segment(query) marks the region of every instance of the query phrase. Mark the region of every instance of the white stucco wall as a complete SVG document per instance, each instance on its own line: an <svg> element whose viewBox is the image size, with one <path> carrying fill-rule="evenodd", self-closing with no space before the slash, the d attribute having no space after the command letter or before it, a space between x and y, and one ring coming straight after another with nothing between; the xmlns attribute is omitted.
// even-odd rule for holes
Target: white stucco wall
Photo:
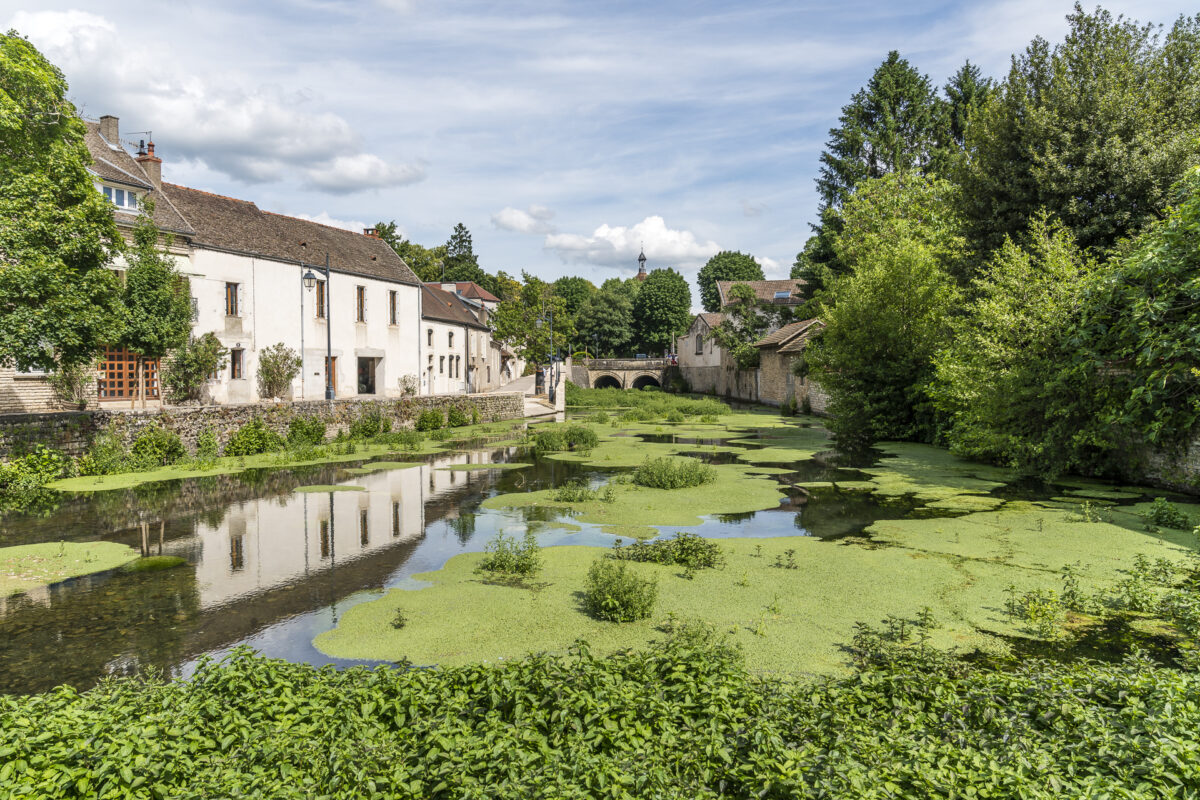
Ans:
<svg viewBox="0 0 1200 800"><path fill-rule="evenodd" d="M303 288L302 271L298 265L195 247L187 267L198 312L193 328L197 335L212 331L228 349L243 349L242 379L232 379L228 362L217 381L208 383L207 399L218 404L257 401L257 370L260 351L281 341L303 355L303 368L292 387L292 398L317 399L324 397L327 320L316 316L316 291ZM387 397L400 395L399 381L404 374L418 375L420 360L418 287L333 271L330 281L330 317L332 321L332 354L336 360L336 393L338 397L358 396L358 358L376 359L375 396ZM226 317L225 298L227 282L239 284L239 316ZM364 323L356 322L356 286L365 287L366 311ZM397 291L397 325L389 325L389 291Z"/></svg>
<svg viewBox="0 0 1200 800"><path fill-rule="evenodd" d="M423 367L421 389L421 394L439 394L464 393L466 386L468 361L466 327L424 318L421 329L422 359ZM451 359L460 359L461 373L451 370Z"/></svg>
<svg viewBox="0 0 1200 800"><path fill-rule="evenodd" d="M721 365L722 350L713 340L711 328L700 317L696 317L687 333L678 339L676 352L678 362L681 367L716 367ZM702 353L696 354L696 335L703 335Z"/></svg>

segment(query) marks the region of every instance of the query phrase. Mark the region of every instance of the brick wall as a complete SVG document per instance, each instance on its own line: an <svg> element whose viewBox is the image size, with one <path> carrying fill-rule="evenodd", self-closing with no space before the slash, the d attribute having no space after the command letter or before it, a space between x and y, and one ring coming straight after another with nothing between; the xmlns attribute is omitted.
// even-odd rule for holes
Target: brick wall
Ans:
<svg viewBox="0 0 1200 800"><path fill-rule="evenodd" d="M421 411L431 408L446 409L453 406L465 409L474 406L483 422L522 418L524 414L524 398L520 392L476 395L441 395L379 400L342 399L331 403L321 400L286 403L181 407L147 410L137 410L104 408L79 412L12 415L0 416L0 459L40 443L76 455L85 451L96 433L111 427L129 445L144 428L156 423L178 434L188 450L194 450L199 433L210 427L214 429L222 446L237 429L258 416L266 426L282 435L286 433L291 420L297 416L314 415L324 419L330 437L348 427L351 422L371 407L378 407L393 423L393 429L411 425Z"/></svg>

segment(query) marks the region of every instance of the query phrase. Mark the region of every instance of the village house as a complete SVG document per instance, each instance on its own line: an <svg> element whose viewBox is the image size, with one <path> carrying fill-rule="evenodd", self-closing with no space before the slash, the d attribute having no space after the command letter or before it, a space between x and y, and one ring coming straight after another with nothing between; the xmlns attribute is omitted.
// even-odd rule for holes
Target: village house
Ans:
<svg viewBox="0 0 1200 800"><path fill-rule="evenodd" d="M482 392L496 388L503 382L501 366L501 346L492 339L488 321L489 309L482 302L476 304L453 292L444 290L443 285L426 283L422 288L422 314L424 357L424 370L421 377L421 394L436 394Z"/></svg>
<svg viewBox="0 0 1200 800"><path fill-rule="evenodd" d="M759 366L757 370L758 401L767 405L780 406L794 401L798 408L805 408L813 413L825 413L827 398L821 387L804 374L796 376L794 367L803 360L805 350L810 342L825 326L819 319L809 319L786 325L760 339L755 345L759 350Z"/></svg>
<svg viewBox="0 0 1200 800"><path fill-rule="evenodd" d="M759 371L754 369L740 369L733 358L716 341L711 333L728 318L727 309L737 302L731 291L733 286L743 283L752 289L760 306L794 308L803 304L807 299L805 281L797 279L752 281L717 281L717 288L723 312L707 312L696 315L685 334L677 340L676 352L680 373L694 391L719 395L750 402L760 402ZM774 319L766 331L768 336L780 328Z"/></svg>
<svg viewBox="0 0 1200 800"><path fill-rule="evenodd" d="M224 367L212 375L202 394L206 403L258 402L257 371L260 351L281 342L301 355L302 368L289 390L290 399L323 399L328 367L336 397L388 397L402 394L406 383L415 387L422 371L421 283L405 263L372 229L358 233L264 211L251 202L214 194L162 181L162 161L155 155L153 143L139 144L132 156L121 141L117 117L107 116L88 124L85 141L92 156L95 186L113 205L118 228L128 237L146 199L154 201L153 222L171 239L170 250L190 284L193 307L193 336L212 331L229 351ZM54 410L57 406L44 375L7 372L0 372L0 413ZM132 404L137 391L133 355L119 348L109 348L98 371L97 404ZM149 404L158 405L162 394L156 361L146 364L143 387ZM120 272L126 265L119 258L112 266Z"/></svg>

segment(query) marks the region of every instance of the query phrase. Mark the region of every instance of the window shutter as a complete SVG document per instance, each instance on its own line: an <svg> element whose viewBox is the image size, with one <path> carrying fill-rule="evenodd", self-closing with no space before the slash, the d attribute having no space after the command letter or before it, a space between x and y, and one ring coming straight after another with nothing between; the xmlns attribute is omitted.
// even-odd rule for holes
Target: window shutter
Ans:
<svg viewBox="0 0 1200 800"><path fill-rule="evenodd" d="M237 316L240 318L245 316L246 303L245 290L245 284L241 283L236 284L237 304Z"/></svg>

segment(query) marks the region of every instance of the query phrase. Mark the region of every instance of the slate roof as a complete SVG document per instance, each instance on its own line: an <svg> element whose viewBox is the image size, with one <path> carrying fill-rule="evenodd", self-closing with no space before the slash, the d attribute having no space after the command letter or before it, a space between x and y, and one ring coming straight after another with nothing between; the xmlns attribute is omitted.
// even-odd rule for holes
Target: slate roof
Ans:
<svg viewBox="0 0 1200 800"><path fill-rule="evenodd" d="M727 306L731 300L729 292L732 286L739 284L746 284L753 289L758 300L765 303L780 305L799 305L805 301L804 293L805 281L800 279L788 279L784 280L738 281L718 281L717 285L721 307ZM783 291L790 292L787 299L776 299L775 294Z"/></svg>
<svg viewBox="0 0 1200 800"><path fill-rule="evenodd" d="M163 193L154 189L153 184L136 160L118 143L107 142L100 133L99 123L85 121L86 129L84 141L94 162L89 169L104 181L126 187L133 187L149 196L155 203L153 220L160 230L186 235L194 232L186 219ZM138 214L114 207L114 215L118 223L133 226Z"/></svg>
<svg viewBox="0 0 1200 800"><path fill-rule="evenodd" d="M761 348L778 348L779 353L795 353L800 352L811 338L824 327L824 323L815 318L788 324L760 339L754 346Z"/></svg>
<svg viewBox="0 0 1200 800"><path fill-rule="evenodd" d="M346 230L260 210L255 203L164 182L163 190L195 228L194 245L205 246L283 261L322 265L328 252L333 271L358 274L390 281L415 285L420 282L402 259L382 240Z"/></svg>
<svg viewBox="0 0 1200 800"><path fill-rule="evenodd" d="M436 286L422 284L422 318L450 324L462 325L488 331L488 326L482 324L466 303L454 294L445 291Z"/></svg>

